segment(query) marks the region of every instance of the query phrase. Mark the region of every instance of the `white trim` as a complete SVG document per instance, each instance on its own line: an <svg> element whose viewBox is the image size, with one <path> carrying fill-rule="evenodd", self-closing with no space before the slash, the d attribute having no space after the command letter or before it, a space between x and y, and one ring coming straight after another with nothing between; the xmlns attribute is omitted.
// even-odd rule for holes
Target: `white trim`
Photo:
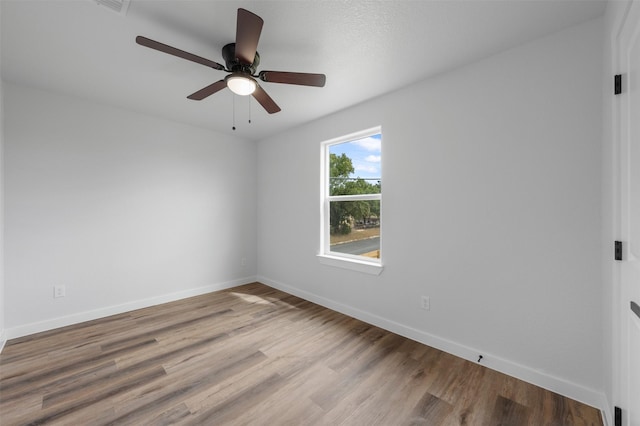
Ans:
<svg viewBox="0 0 640 426"><path fill-rule="evenodd" d="M320 143L321 150L320 179L321 184L320 193L320 247L318 257L322 264L348 269L379 276L383 269L380 260L369 260L363 256L352 255L330 251L330 203L336 201L354 201L375 200L380 201L380 206L382 210L382 193L332 196L329 193L329 175L328 171L330 161L329 146L355 141L374 135L382 135L382 126L378 125L370 128L324 141ZM382 239L381 239L380 251L382 251Z"/></svg>
<svg viewBox="0 0 640 426"><path fill-rule="evenodd" d="M360 201L377 200L381 200L381 193L375 193L373 194L365 194L345 195L327 196L328 201Z"/></svg>
<svg viewBox="0 0 640 426"><path fill-rule="evenodd" d="M334 256L326 254L319 254L317 256L320 263L325 265L342 268L374 275L380 275L384 268L380 263L376 261L369 262L362 260L363 256L354 256L347 258L348 255L344 254L338 256Z"/></svg>
<svg viewBox="0 0 640 426"><path fill-rule="evenodd" d="M603 426L613 426L614 422L613 415L610 410L611 404L610 406L609 400L605 393L602 393L601 398L600 410L603 423Z"/></svg>
<svg viewBox="0 0 640 426"><path fill-rule="evenodd" d="M4 348L7 340L6 336L6 332L3 328L3 330L0 330L0 353L1 355L2 351Z"/></svg>
<svg viewBox="0 0 640 426"><path fill-rule="evenodd" d="M70 325L93 320L138 309L144 308L187 298L230 288L254 282L257 280L256 276L252 276L210 285L148 298L93 310L50 319L9 328L5 330L7 340Z"/></svg>
<svg viewBox="0 0 640 426"><path fill-rule="evenodd" d="M640 19L640 2L631 0L624 2L611 2L607 7L620 8L612 27L612 74L622 74L622 94L614 97L612 102L610 135L612 139L612 182L613 204L612 213L614 234L612 240L631 241L630 228L630 218L623 213L628 210L629 170L629 147L628 140L629 124L632 119L628 116L629 108L624 106L630 101L625 94L628 90L628 59L624 47L635 36L633 30L638 31L635 25ZM625 411L631 399L628 365L629 324L627 319L628 305L622 269L626 262L614 262L611 278L611 287L613 324L612 337L612 380L610 400L607 406L608 414L612 415L612 406L620 406ZM626 243L623 258L628 261L635 257L630 249L631 244Z"/></svg>
<svg viewBox="0 0 640 426"><path fill-rule="evenodd" d="M500 372L565 396L602 410L606 403L606 396L601 392L581 385L497 356L414 328L324 297L275 281L258 274L257 281L336 311L353 317L424 344L473 362L477 362L478 355L483 354L482 365Z"/></svg>
<svg viewBox="0 0 640 426"><path fill-rule="evenodd" d="M609 167L610 179L609 188L611 192L608 201L611 206L609 228L604 238L606 242L606 258L610 262L614 263L605 282L611 289L611 330L611 348L605 347L602 351L610 351L612 365L603 366L611 373L611 394L602 397L606 405L602 411L605 426L614 424L613 407L620 402L621 394L621 355L620 351L622 326L619 305L621 283L619 265L611 258L609 242L616 240L622 240L620 213L621 199L620 185L621 143L621 108L622 96L613 96L610 82L613 75L622 73L620 57L619 40L625 23L632 5L630 1L625 3L616 1L607 3L607 13L614 13L609 33L605 35L605 41L609 40L610 55L610 63L605 64L605 96L612 98L609 105L610 127L605 126L603 138L605 144L609 142L607 148L610 152ZM603 269L607 270L606 263Z"/></svg>

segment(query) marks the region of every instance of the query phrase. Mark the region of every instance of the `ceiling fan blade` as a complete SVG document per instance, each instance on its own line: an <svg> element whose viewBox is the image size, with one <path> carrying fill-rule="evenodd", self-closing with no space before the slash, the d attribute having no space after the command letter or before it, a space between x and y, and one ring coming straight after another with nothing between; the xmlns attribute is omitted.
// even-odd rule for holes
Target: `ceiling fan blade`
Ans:
<svg viewBox="0 0 640 426"><path fill-rule="evenodd" d="M157 50L161 52L165 53L185 59L210 67L219 70L225 70L225 67L220 64L202 57L195 55L156 41L150 39L142 36L136 36L136 43L143 46Z"/></svg>
<svg viewBox="0 0 640 426"><path fill-rule="evenodd" d="M292 72L266 71L260 71L259 76L260 80L267 82L291 84L308 86L323 87L326 81L326 76L322 74L300 73Z"/></svg>
<svg viewBox="0 0 640 426"><path fill-rule="evenodd" d="M225 88L226 84L225 80L220 80L188 96L187 98L193 100L202 100L207 97Z"/></svg>
<svg viewBox="0 0 640 426"><path fill-rule="evenodd" d="M242 64L251 65L254 61L258 43L263 25L264 21L260 17L245 9L239 8L237 14L236 42L235 47L235 56Z"/></svg>
<svg viewBox="0 0 640 426"><path fill-rule="evenodd" d="M269 114L277 113L277 112L281 111L280 107L276 104L270 96L258 85L256 85L256 89L252 95L262 106Z"/></svg>

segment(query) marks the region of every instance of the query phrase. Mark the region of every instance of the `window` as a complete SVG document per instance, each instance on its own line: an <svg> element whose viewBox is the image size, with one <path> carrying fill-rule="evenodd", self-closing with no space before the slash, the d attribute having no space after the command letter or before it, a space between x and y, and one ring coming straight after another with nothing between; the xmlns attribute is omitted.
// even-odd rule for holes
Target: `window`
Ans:
<svg viewBox="0 0 640 426"><path fill-rule="evenodd" d="M322 163L323 185L322 192L321 259L324 263L377 274L381 273L381 246L380 242L382 182L381 175L381 148L382 136L380 127L375 128L327 141L322 144Z"/></svg>

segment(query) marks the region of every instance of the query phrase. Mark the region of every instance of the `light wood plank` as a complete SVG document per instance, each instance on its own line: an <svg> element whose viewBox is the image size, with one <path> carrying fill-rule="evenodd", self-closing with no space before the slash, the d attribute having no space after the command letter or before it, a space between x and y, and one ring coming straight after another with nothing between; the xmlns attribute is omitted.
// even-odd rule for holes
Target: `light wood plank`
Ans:
<svg viewBox="0 0 640 426"><path fill-rule="evenodd" d="M0 357L0 425L49 424L140 425L138 424L329 425L603 425L596 409L421 344L258 283L248 285L92 321L9 341Z"/></svg>

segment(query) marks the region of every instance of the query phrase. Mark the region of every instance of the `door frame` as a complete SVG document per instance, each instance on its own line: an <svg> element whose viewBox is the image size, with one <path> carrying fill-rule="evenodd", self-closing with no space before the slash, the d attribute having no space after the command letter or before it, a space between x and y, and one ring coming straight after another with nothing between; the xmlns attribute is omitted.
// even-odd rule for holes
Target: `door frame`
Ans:
<svg viewBox="0 0 640 426"><path fill-rule="evenodd" d="M628 91L627 65L625 48L633 37L640 37L640 0L627 0L621 8L620 18L612 25L611 41L612 45L612 67L616 74L622 74L622 96L616 96L612 104L611 136L612 144L612 194L610 210L612 221L613 240L623 241L623 262L615 262L611 269L612 337L611 371L612 385L612 405L619 406L623 409L623 425L630 424L627 412L630 398L629 385L629 367L628 350L630 342L629 336L630 296L623 283L623 269L628 261L634 257L629 246L629 220L625 213L628 209L628 180L630 173L626 151L628 150L628 121L624 116L628 111L625 104L629 100L625 95ZM609 411L609 424L614 425L614 419ZM604 96L611 96L611 91L606 91ZM610 248L613 241L605 241Z"/></svg>

